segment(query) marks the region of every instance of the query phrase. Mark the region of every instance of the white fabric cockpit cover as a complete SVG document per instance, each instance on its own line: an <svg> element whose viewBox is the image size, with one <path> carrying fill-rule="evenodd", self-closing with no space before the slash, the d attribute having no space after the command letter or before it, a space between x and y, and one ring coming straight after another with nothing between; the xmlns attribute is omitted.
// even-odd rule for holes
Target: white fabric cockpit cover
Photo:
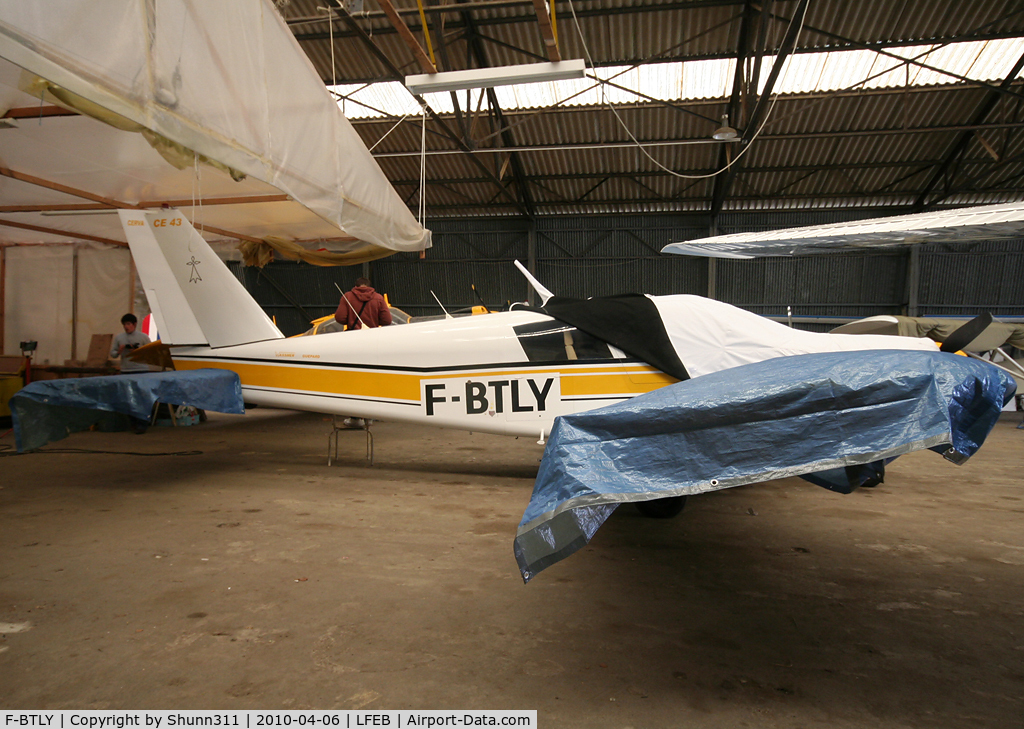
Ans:
<svg viewBox="0 0 1024 729"><path fill-rule="evenodd" d="M277 188L349 236L395 251L420 250L430 246L430 236L409 211L338 107L269 0L153 0L134 2L119 0L64 0L56 7L48 3L0 0L0 56L27 71L206 157Z"/></svg>
<svg viewBox="0 0 1024 729"><path fill-rule="evenodd" d="M931 339L877 335L850 335L810 332L794 329L731 305L694 295L649 296L657 308L672 345L691 378L734 367L784 356L815 353L868 350L903 349L935 352L938 346Z"/></svg>

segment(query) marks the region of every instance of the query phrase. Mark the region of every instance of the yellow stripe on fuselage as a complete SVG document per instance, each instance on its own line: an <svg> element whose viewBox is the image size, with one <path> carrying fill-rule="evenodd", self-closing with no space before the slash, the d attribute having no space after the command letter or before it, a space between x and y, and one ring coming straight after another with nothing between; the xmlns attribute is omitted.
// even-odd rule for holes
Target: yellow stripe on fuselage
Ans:
<svg viewBox="0 0 1024 729"><path fill-rule="evenodd" d="M421 380L465 378L487 378L517 376L560 375L562 397L642 394L676 382L674 378L646 365L629 366L627 370L620 366L573 367L564 370L552 367L415 374L335 368L202 360L174 359L178 370L213 368L235 371L244 386L282 390L414 401L420 401Z"/></svg>
<svg viewBox="0 0 1024 729"><path fill-rule="evenodd" d="M642 394L676 382L676 379L651 368L634 374L612 371L582 376L575 371L561 374L561 392L563 397L582 396L595 396L605 394Z"/></svg>
<svg viewBox="0 0 1024 729"><path fill-rule="evenodd" d="M312 367L225 362L210 360L174 360L178 370L189 370L209 367L237 372L243 386L293 391L299 391L415 401L420 399L420 376L416 375L373 371L356 371L339 368L324 369Z"/></svg>

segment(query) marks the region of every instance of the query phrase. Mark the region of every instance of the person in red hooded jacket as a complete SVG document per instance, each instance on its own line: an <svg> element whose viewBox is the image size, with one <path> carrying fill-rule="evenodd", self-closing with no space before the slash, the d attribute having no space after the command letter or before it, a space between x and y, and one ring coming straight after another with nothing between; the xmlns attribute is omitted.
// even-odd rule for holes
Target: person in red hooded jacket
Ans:
<svg viewBox="0 0 1024 729"><path fill-rule="evenodd" d="M347 325L347 330L360 329L364 325L369 328L373 328L392 324L392 316L383 296L375 292L367 278L359 278L351 290L343 294L335 315L335 321Z"/></svg>

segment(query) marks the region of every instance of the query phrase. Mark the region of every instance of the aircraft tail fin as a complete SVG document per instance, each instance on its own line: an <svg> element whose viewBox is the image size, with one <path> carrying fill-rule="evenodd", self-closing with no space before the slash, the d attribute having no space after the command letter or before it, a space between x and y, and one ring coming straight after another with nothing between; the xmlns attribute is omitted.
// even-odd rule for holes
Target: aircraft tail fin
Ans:
<svg viewBox="0 0 1024 729"><path fill-rule="evenodd" d="M282 334L221 260L179 210L162 209L153 211L119 210L119 215L163 343L170 345L205 345L222 347L282 338Z"/></svg>

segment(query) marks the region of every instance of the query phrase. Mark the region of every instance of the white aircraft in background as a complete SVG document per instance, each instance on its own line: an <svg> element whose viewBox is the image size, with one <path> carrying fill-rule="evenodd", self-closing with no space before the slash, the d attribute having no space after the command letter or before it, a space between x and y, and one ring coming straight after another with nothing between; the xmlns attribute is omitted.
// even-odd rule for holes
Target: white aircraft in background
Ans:
<svg viewBox="0 0 1024 729"><path fill-rule="evenodd" d="M524 581L581 547L619 504L632 501L645 516L667 518L679 513L689 495L785 475L802 475L820 485L845 492L882 481L886 459L913 449L949 444L943 455L957 463L971 456L976 439L960 444L964 423L945 421L935 382L925 388L924 399L934 408L909 443L887 430L885 402L866 430L884 437L862 453L854 430L799 452L807 438L792 426L808 420L805 412L788 420L777 447L766 447L760 427L774 422L760 419L742 475L721 476L737 463L726 451L706 460L717 468L710 480L678 482L687 467L683 433L663 433L657 426L681 412L677 426L703 434L703 423L688 419L687 396L695 393L705 415L732 396L727 378L734 367L736 383L750 377L751 365L799 379L808 359L791 355L844 352L863 353L867 375L885 380L890 370L870 367L872 349L891 366L894 352L919 362L937 346L930 338L803 332L719 302L691 295L657 296L630 295L586 300L559 299L529 277L542 296L544 306L483 315L416 322L406 325L285 338L179 211L118 211L154 317L178 370L218 368L236 372L247 403L377 420L391 420L547 440L558 416L580 415L562 420L544 457L531 500L518 529L514 548ZM814 398L798 393L805 382L757 382L797 398L810 413L835 422L837 411L863 399L847 400L845 381L824 385L817 379ZM684 402L683 407L656 405L638 417L627 408L585 413L674 383L706 375L716 399L709 403L699 382L666 394L665 403ZM986 328L990 318L971 321L948 337L941 349L953 352ZM627 416L624 431L599 422L595 430L575 431L573 421L610 417ZM621 472L604 447L622 448L624 438L641 461L631 462L626 452ZM740 401L755 386L738 385ZM985 387L985 398L1007 383ZM771 367L778 358L796 366ZM922 382L911 376L911 390Z"/></svg>
<svg viewBox="0 0 1024 729"><path fill-rule="evenodd" d="M285 338L180 211L118 211L163 344L172 346L175 369L222 368L238 373L246 403L379 420L399 421L506 435L547 437L555 416L602 407L686 379L735 366L795 354L879 349L936 350L929 339L882 336L821 334L795 330L724 303L692 295L611 297L584 301L559 299L540 287L545 307L346 332Z"/></svg>

